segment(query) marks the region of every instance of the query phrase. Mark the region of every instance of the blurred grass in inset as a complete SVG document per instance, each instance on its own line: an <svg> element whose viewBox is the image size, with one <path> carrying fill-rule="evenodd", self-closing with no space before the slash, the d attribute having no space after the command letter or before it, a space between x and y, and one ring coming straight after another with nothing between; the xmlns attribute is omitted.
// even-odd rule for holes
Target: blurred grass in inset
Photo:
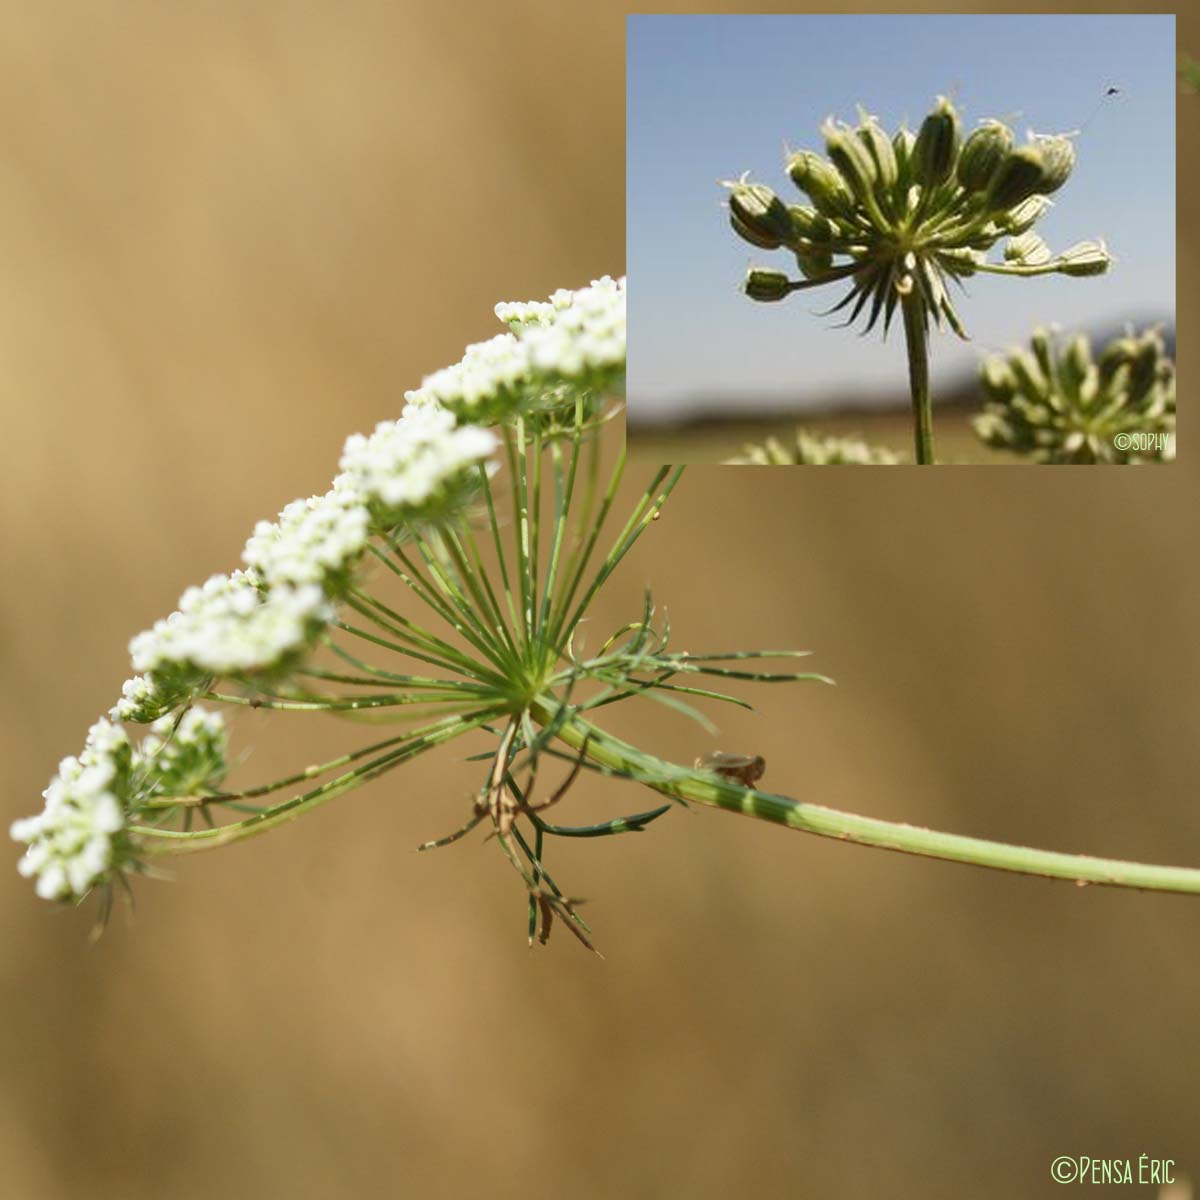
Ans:
<svg viewBox="0 0 1200 1200"><path fill-rule="evenodd" d="M639 425L629 433L628 442L631 461L646 464L664 462L706 464L719 464L738 453L746 443L760 443L771 437L789 441L798 427L815 434L845 437L859 437L868 444L892 450L908 465L913 462L912 419L907 413L865 411L861 413L807 414L802 418L789 417L749 420L715 420L684 424ZM935 442L939 465L1009 465L1021 462L1017 456L988 449L975 435L970 428L971 412L957 407L947 410L935 408Z"/></svg>

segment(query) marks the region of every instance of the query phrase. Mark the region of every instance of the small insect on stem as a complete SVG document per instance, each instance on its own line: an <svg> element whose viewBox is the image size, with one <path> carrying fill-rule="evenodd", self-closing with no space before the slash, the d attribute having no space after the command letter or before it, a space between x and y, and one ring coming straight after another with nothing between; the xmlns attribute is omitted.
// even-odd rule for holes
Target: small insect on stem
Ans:
<svg viewBox="0 0 1200 1200"><path fill-rule="evenodd" d="M753 787L756 782L761 779L765 771L765 759L761 756L752 756L720 751L716 751L696 759L694 765L696 769L708 771L739 783L746 787Z"/></svg>

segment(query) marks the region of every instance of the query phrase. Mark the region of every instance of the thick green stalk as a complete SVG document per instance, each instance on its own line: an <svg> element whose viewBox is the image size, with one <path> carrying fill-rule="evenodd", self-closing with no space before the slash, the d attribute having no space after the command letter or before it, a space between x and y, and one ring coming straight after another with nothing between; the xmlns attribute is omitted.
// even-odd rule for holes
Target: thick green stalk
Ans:
<svg viewBox="0 0 1200 1200"><path fill-rule="evenodd" d="M662 794L747 815L820 836L917 855L1030 875L1072 880L1081 887L1090 884L1168 892L1200 894L1200 869L1154 865L1055 852L978 839L839 811L748 788L711 773L686 769L657 759L573 716L559 728L558 737L577 751L586 750L586 757L601 767L634 778ZM553 718L551 710L535 708L533 716L543 723Z"/></svg>
<svg viewBox="0 0 1200 1200"><path fill-rule="evenodd" d="M901 299L909 364L909 373L914 422L915 458L919 465L931 465L935 463L933 444L931 400L929 386L929 365L927 315L923 299L915 287Z"/></svg>

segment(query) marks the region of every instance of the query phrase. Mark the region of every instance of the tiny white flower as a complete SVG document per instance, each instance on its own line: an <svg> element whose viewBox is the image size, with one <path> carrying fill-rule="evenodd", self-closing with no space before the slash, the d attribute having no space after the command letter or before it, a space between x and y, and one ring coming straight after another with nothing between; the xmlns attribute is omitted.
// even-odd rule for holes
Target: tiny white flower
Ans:
<svg viewBox="0 0 1200 1200"><path fill-rule="evenodd" d="M154 722L135 753L139 800L152 796L189 796L204 786L212 786L223 777L226 769L227 734L224 720L220 713L193 706L178 720L168 715Z"/></svg>
<svg viewBox="0 0 1200 1200"><path fill-rule="evenodd" d="M407 404L399 420L380 423L370 436L355 434L347 440L340 463L346 484L367 499L385 526L408 520L441 520L452 516L471 495L479 478L475 468L495 450L499 441L489 430L469 425L457 427L453 413L429 401Z"/></svg>
<svg viewBox="0 0 1200 1200"><path fill-rule="evenodd" d="M153 680L143 674L127 679L122 686L121 697L108 713L113 721L129 721L137 723L145 723L155 720L175 703L172 698L163 694Z"/></svg>
<svg viewBox="0 0 1200 1200"><path fill-rule="evenodd" d="M558 290L546 301L500 303L495 311L511 332L468 347L461 362L425 377L421 387L405 394L410 403L434 401L453 411L460 420L494 424L519 411L542 411L572 402L575 395L562 392L563 383L594 393L617 391L623 386L626 352L626 281L605 277L578 291Z"/></svg>
<svg viewBox="0 0 1200 1200"><path fill-rule="evenodd" d="M45 899L81 898L106 875L114 860L113 838L124 828L125 820L120 795L127 783L132 756L129 740L120 728L101 718L90 730L81 755L64 759L43 794L46 803L41 814L13 822L9 832L13 839L29 846L17 869L24 877L36 877L36 894Z"/></svg>
<svg viewBox="0 0 1200 1200"><path fill-rule="evenodd" d="M295 501L286 506L276 522L259 521L243 552L243 561L270 586L319 584L328 592L333 592L365 548L369 534L369 516L362 498L345 477L339 477L326 495Z"/></svg>
<svg viewBox="0 0 1200 1200"><path fill-rule="evenodd" d="M215 575L201 587L190 587L180 599L179 609L130 641L130 652L135 670L153 673L191 670L202 676L234 676L276 669L307 646L321 625L330 620L331 612L321 588L313 583L295 587L283 585L264 591L259 576L237 570L231 575Z"/></svg>

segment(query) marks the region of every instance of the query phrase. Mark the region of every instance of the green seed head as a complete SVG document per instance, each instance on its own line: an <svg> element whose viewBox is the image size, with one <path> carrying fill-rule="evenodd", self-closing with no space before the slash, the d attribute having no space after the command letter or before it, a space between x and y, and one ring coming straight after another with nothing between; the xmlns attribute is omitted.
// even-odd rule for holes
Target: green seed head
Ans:
<svg viewBox="0 0 1200 1200"><path fill-rule="evenodd" d="M812 242L821 243L828 243L834 238L836 231L830 220L811 207L799 205L789 205L788 209L796 237Z"/></svg>
<svg viewBox="0 0 1200 1200"><path fill-rule="evenodd" d="M912 175L914 182L925 187L935 187L950 177L958 158L960 142L960 123L955 109L947 98L939 97L935 108L924 120L914 146L912 156Z"/></svg>
<svg viewBox="0 0 1200 1200"><path fill-rule="evenodd" d="M996 355L985 360L982 367L981 377L984 388L989 397L1000 402L1005 402L1016 393L1018 385L1015 377L1004 358Z"/></svg>
<svg viewBox="0 0 1200 1200"><path fill-rule="evenodd" d="M1043 180L1043 162L1041 156L1033 146L1026 146L1010 151L992 178L987 194L988 208L995 213L1013 209L1040 191Z"/></svg>
<svg viewBox="0 0 1200 1200"><path fill-rule="evenodd" d="M783 243L778 239L762 235L752 228L746 225L731 210L730 215L730 223L735 232L744 240L757 247L769 250L779 249Z"/></svg>
<svg viewBox="0 0 1200 1200"><path fill-rule="evenodd" d="M1004 250L1004 260L1025 265L1040 265L1050 261L1052 256L1049 248L1038 233L1028 232L1009 240Z"/></svg>
<svg viewBox="0 0 1200 1200"><path fill-rule="evenodd" d="M1010 210L998 214L995 218L996 224L1004 231L1014 236L1027 232L1046 213L1053 203L1046 196L1034 194Z"/></svg>
<svg viewBox="0 0 1200 1200"><path fill-rule="evenodd" d="M985 273L1014 277L1056 273L1087 275L1105 271L1109 260L1103 246L1087 243L1056 257L1032 228L1052 203L1046 195L1063 184L1074 162L1074 149L1069 137L1031 134L1029 143L1014 149L1012 129L1000 120L983 120L963 143L959 116L948 99L940 96L915 136L903 126L889 137L877 119L860 106L857 125L829 118L821 127L828 156L805 150L788 154L787 173L809 200L804 204L783 205L770 189L743 180L731 185L731 220L740 237L764 248L784 248L794 253L802 277L788 283L778 274L756 273L746 290L756 299L777 300L802 287L846 280L850 289L829 312L847 311L847 325L862 319L867 331L881 323L885 338L902 301L922 311L926 324L967 336L948 294L950 280ZM988 258L1008 238L1003 261Z"/></svg>
<svg viewBox="0 0 1200 1200"><path fill-rule="evenodd" d="M1035 148L1042 161L1042 181L1037 191L1045 196L1052 193L1062 186L1066 181L1074 167L1076 158L1074 147L1070 139L1064 136L1045 136L1035 139Z"/></svg>
<svg viewBox="0 0 1200 1200"><path fill-rule="evenodd" d="M1088 276L1104 274L1111 264L1111 258L1103 241L1085 241L1068 248L1058 256L1058 273L1070 276Z"/></svg>
<svg viewBox="0 0 1200 1200"><path fill-rule="evenodd" d="M789 158L787 167L789 175L798 188L807 194L818 212L829 217L847 216L854 211L853 197L838 170L820 156L810 151L799 151Z"/></svg>
<svg viewBox="0 0 1200 1200"><path fill-rule="evenodd" d="M831 269L833 257L831 249L826 246L803 246L796 250L796 258L799 268L804 276L809 279L817 278L827 273Z"/></svg>
<svg viewBox="0 0 1200 1200"><path fill-rule="evenodd" d="M1122 463L1171 460L1174 456L1175 402L1174 368L1155 329L1141 335L1129 334L1108 344L1094 364L1086 338L1080 334L1061 345L1047 330L1037 328L1032 335L1030 349L988 358L982 366L981 381L988 403L974 424L977 435L990 445L1046 463Z"/></svg>
<svg viewBox="0 0 1200 1200"><path fill-rule="evenodd" d="M862 144L866 149L873 166L879 192L885 195L891 193L897 184L899 169L896 155L892 142L884 132L875 118L862 112L862 122L855 131Z"/></svg>
<svg viewBox="0 0 1200 1200"><path fill-rule="evenodd" d="M1118 368L1133 361L1139 351L1139 340L1131 332L1110 342L1104 349L1099 360L1101 375L1105 382L1112 378Z"/></svg>
<svg viewBox="0 0 1200 1200"><path fill-rule="evenodd" d="M739 182L725 185L730 187L729 208L734 227L747 240L762 247L774 249L791 240L793 233L792 221L784 202L767 185Z"/></svg>
<svg viewBox="0 0 1200 1200"><path fill-rule="evenodd" d="M1060 361L1059 368L1065 387L1079 389L1095 369L1092 361L1089 343L1083 335L1077 335L1068 342Z"/></svg>
<svg viewBox="0 0 1200 1200"><path fill-rule="evenodd" d="M1007 126L997 121L986 121L967 138L957 163L957 177L964 189L972 193L985 191L992 179L1012 148L1014 135Z"/></svg>
<svg viewBox="0 0 1200 1200"><path fill-rule="evenodd" d="M749 298L763 302L774 302L784 299L791 289L790 281L783 272L767 268L751 267L748 272L742 289Z"/></svg>
<svg viewBox="0 0 1200 1200"><path fill-rule="evenodd" d="M1119 375L1133 402L1143 404L1152 389L1168 380L1173 380L1174 366L1165 353L1165 347L1158 329L1150 329L1138 336L1131 333L1115 340L1106 347L1099 361L1100 378L1109 386Z"/></svg>
<svg viewBox="0 0 1200 1200"><path fill-rule="evenodd" d="M822 127L829 159L845 181L854 197L859 203L865 203L873 196L878 177L874 163L867 148L853 130L844 125L836 125L830 120Z"/></svg>

